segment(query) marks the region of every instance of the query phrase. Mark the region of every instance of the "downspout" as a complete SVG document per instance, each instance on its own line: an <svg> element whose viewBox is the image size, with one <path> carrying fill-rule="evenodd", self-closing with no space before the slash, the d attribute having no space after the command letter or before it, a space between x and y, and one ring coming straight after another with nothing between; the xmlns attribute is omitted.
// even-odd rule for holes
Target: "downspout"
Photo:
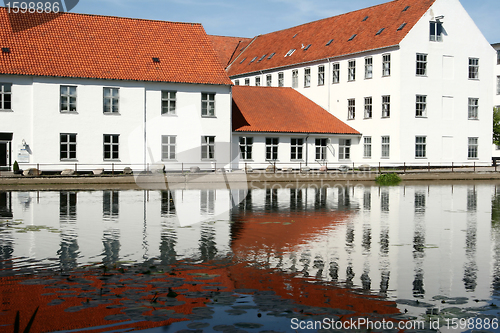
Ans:
<svg viewBox="0 0 500 333"><path fill-rule="evenodd" d="M147 165L147 133L146 129L147 123L147 111L146 113L147 100L146 91L147 93L146 85L145 83L144 90L144 129L143 127L144 134L144 138L143 157L144 167L144 171L146 171Z"/></svg>
<svg viewBox="0 0 500 333"><path fill-rule="evenodd" d="M327 76L328 78L327 85L328 83L328 111L331 115L331 105L330 107L331 99L331 78L330 76L332 73L330 58L328 58L328 70L329 72Z"/></svg>
<svg viewBox="0 0 500 333"><path fill-rule="evenodd" d="M309 133L307 133L308 135L306 137L306 166L308 166L308 143Z"/></svg>

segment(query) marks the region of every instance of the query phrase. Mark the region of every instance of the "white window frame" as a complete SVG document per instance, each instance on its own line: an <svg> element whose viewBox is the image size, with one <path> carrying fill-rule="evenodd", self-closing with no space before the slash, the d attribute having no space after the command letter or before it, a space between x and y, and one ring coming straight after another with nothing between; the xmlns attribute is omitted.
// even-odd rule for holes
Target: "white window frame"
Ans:
<svg viewBox="0 0 500 333"><path fill-rule="evenodd" d="M70 160L72 161L77 160L77 134L75 133L61 133L60 136L60 160L63 161ZM63 157L63 154L66 154L66 157ZM74 154L73 158L72 154Z"/></svg>
<svg viewBox="0 0 500 333"><path fill-rule="evenodd" d="M340 81L340 63L333 63L332 66L332 83L335 84L339 83Z"/></svg>
<svg viewBox="0 0 500 333"><path fill-rule="evenodd" d="M497 76L497 81L496 94L499 95L500 95L500 76Z"/></svg>
<svg viewBox="0 0 500 333"><path fill-rule="evenodd" d="M419 76L427 76L427 54L419 53L417 53L416 56L416 75Z"/></svg>
<svg viewBox="0 0 500 333"><path fill-rule="evenodd" d="M235 80L235 83L233 83L237 86L241 85L240 84L239 80Z"/></svg>
<svg viewBox="0 0 500 333"><path fill-rule="evenodd" d="M304 71L304 87L307 88L311 86L311 69L309 68L305 68Z"/></svg>
<svg viewBox="0 0 500 333"><path fill-rule="evenodd" d="M244 81L244 85L246 86L250 86L250 78L245 78Z"/></svg>
<svg viewBox="0 0 500 333"><path fill-rule="evenodd" d="M416 136L415 139L415 158L418 159L423 159L427 158L426 153L426 136Z"/></svg>
<svg viewBox="0 0 500 333"><path fill-rule="evenodd" d="M216 101L215 99L216 93L206 92L202 92L201 95L201 116L204 117L215 117L216 115Z"/></svg>
<svg viewBox="0 0 500 333"><path fill-rule="evenodd" d="M318 86L323 86L325 83L325 67L324 65L320 65L319 67L318 65Z"/></svg>
<svg viewBox="0 0 500 333"><path fill-rule="evenodd" d="M500 49L499 49L495 52L497 52L497 65L500 65Z"/></svg>
<svg viewBox="0 0 500 333"><path fill-rule="evenodd" d="M266 160L269 161L274 161L278 160L279 137L267 137L265 138L266 154Z"/></svg>
<svg viewBox="0 0 500 333"><path fill-rule="evenodd" d="M372 157L372 138L370 137L364 137L364 143L363 154L363 158L368 158L368 159Z"/></svg>
<svg viewBox="0 0 500 333"><path fill-rule="evenodd" d="M119 141L120 135L118 134L103 134L103 160L106 161L119 161ZM108 148L108 152L107 150L106 148Z"/></svg>
<svg viewBox="0 0 500 333"><path fill-rule="evenodd" d="M215 160L215 136L202 136L201 139L201 159L204 160Z"/></svg>
<svg viewBox="0 0 500 333"><path fill-rule="evenodd" d="M355 119L355 99L348 99L348 120L351 120Z"/></svg>
<svg viewBox="0 0 500 333"><path fill-rule="evenodd" d="M119 88L105 87L103 89L103 113L106 114L119 114Z"/></svg>
<svg viewBox="0 0 500 333"><path fill-rule="evenodd" d="M284 74L283 72L279 72L278 75L278 87L284 87Z"/></svg>
<svg viewBox="0 0 500 333"><path fill-rule="evenodd" d="M169 161L176 160L176 149L177 137L174 135L162 135L161 138L161 151L162 161Z"/></svg>
<svg viewBox="0 0 500 333"><path fill-rule="evenodd" d="M372 79L373 77L373 58L371 57L366 57L365 60L365 79Z"/></svg>
<svg viewBox="0 0 500 333"><path fill-rule="evenodd" d="M427 95L416 95L416 103L415 116L418 118L426 118L427 116Z"/></svg>
<svg viewBox="0 0 500 333"><path fill-rule="evenodd" d="M266 86L270 87L271 85L272 87L272 76L271 74L267 74L266 77Z"/></svg>
<svg viewBox="0 0 500 333"><path fill-rule="evenodd" d="M12 110L12 84L10 83L1 83L0 81L0 110L4 111L8 111Z"/></svg>
<svg viewBox="0 0 500 333"><path fill-rule="evenodd" d="M240 158L243 160L252 160L253 146L253 137L239 137L239 142Z"/></svg>
<svg viewBox="0 0 500 333"><path fill-rule="evenodd" d="M478 137L469 137L468 140L468 159L478 159Z"/></svg>
<svg viewBox="0 0 500 333"><path fill-rule="evenodd" d="M443 40L443 36L442 38L443 33L442 22L438 21L430 21L430 25L429 38L430 41L438 42L442 42Z"/></svg>
<svg viewBox="0 0 500 333"><path fill-rule="evenodd" d="M478 120L479 100L478 98L468 98L468 119L471 120Z"/></svg>
<svg viewBox="0 0 500 333"><path fill-rule="evenodd" d="M298 88L298 80L299 82L298 75L298 70L293 70L292 73L292 88Z"/></svg>
<svg viewBox="0 0 500 333"><path fill-rule="evenodd" d="M348 63L348 81L350 82L355 81L356 73L356 60L349 60Z"/></svg>
<svg viewBox="0 0 500 333"><path fill-rule="evenodd" d="M77 113L77 87L73 86L61 85L60 88L60 113ZM0 109L2 106L1 101L4 99L0 98ZM0 83L0 95L2 89ZM65 107L63 107L64 105L65 103Z"/></svg>
<svg viewBox="0 0 500 333"><path fill-rule="evenodd" d="M469 58L469 65L468 78L471 80L478 80L479 78L479 58Z"/></svg>
<svg viewBox="0 0 500 333"><path fill-rule="evenodd" d="M390 158L390 136L382 136L381 139L381 158L387 159L385 158Z"/></svg>
<svg viewBox="0 0 500 333"><path fill-rule="evenodd" d="M371 119L372 117L373 104L372 103L373 100L371 96L369 97L365 97L364 100L364 118L367 119Z"/></svg>
<svg viewBox="0 0 500 333"><path fill-rule="evenodd" d="M324 138L316 138L315 141L315 160L318 161L326 161L327 159L327 149L328 139Z"/></svg>
<svg viewBox="0 0 500 333"><path fill-rule="evenodd" d="M383 77L387 77L391 75L391 54L385 54L381 57L383 58L382 67L382 75Z"/></svg>
<svg viewBox="0 0 500 333"><path fill-rule="evenodd" d="M291 161L302 161L303 159L303 151L304 139L302 138L291 138L291 153L290 157Z"/></svg>
<svg viewBox="0 0 500 333"><path fill-rule="evenodd" d="M390 95L386 95L382 96L382 118L390 118L390 111L391 113L390 106Z"/></svg>
<svg viewBox="0 0 500 333"><path fill-rule="evenodd" d="M350 160L350 153L351 143L351 139L339 139L339 160Z"/></svg>
<svg viewBox="0 0 500 333"><path fill-rule="evenodd" d="M255 86L261 86L261 79L258 75L256 78L255 76Z"/></svg>
<svg viewBox="0 0 500 333"><path fill-rule="evenodd" d="M175 115L176 113L176 96L177 92L176 91L172 91L162 90L161 93L162 107L161 114L164 115Z"/></svg>

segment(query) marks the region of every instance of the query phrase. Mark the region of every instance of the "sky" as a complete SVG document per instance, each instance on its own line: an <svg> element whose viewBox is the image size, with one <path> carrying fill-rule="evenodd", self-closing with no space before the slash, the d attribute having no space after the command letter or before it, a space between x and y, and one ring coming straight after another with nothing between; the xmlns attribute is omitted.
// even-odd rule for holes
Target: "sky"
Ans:
<svg viewBox="0 0 500 333"><path fill-rule="evenodd" d="M248 1L233 0L81 0L71 12L147 19L182 22L201 23L208 34L228 36L251 37L291 27L305 23L388 2L388 0L255 0ZM500 0L459 0L462 4L486 38L491 43L500 43Z"/></svg>

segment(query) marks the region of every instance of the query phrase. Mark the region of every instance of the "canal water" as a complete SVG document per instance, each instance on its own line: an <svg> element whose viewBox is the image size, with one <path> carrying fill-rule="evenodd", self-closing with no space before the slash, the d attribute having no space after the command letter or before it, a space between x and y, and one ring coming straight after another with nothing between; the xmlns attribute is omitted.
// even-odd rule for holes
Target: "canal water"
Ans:
<svg viewBox="0 0 500 333"><path fill-rule="evenodd" d="M20 328L24 330L33 316L31 332L125 332L133 330L152 332L334 332L419 330L465 332L479 331L500 332L500 183L416 183L387 187L362 184L306 184L289 188L277 184L264 188L234 190L218 189L59 191L0 191L0 331L13 332L17 314Z"/></svg>

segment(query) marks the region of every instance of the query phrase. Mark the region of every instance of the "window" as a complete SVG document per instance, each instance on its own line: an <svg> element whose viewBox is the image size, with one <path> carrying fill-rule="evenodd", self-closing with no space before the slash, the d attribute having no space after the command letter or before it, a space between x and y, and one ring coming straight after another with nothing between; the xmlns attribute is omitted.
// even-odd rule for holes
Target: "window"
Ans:
<svg viewBox="0 0 500 333"><path fill-rule="evenodd" d="M278 147L279 139L277 138L266 138L266 160L277 160L278 158Z"/></svg>
<svg viewBox="0 0 500 333"><path fill-rule="evenodd" d="M419 76L426 76L427 74L427 70L426 72L427 66L427 54L417 54L416 57L416 75Z"/></svg>
<svg viewBox="0 0 500 333"><path fill-rule="evenodd" d="M162 161L171 160L175 160L176 158L176 136L172 136L162 135L161 139L162 141L162 145L161 149L162 153Z"/></svg>
<svg viewBox="0 0 500 333"><path fill-rule="evenodd" d="M77 144L76 140L77 134L60 134L60 160L76 160L76 150Z"/></svg>
<svg viewBox="0 0 500 333"><path fill-rule="evenodd" d="M497 76L497 87L496 91L497 95L500 95L500 76Z"/></svg>
<svg viewBox="0 0 500 333"><path fill-rule="evenodd" d="M386 54L384 55L383 56L383 71L382 75L385 76L390 76L391 74L391 56L390 54Z"/></svg>
<svg viewBox="0 0 500 333"><path fill-rule="evenodd" d="M215 116L215 93L202 93L202 116L205 117L211 117Z"/></svg>
<svg viewBox="0 0 500 333"><path fill-rule="evenodd" d="M269 74L267 75L266 76L266 85L268 86L272 86L272 76L273 75Z"/></svg>
<svg viewBox="0 0 500 333"><path fill-rule="evenodd" d="M402 24L398 27L397 31L401 31L406 25L408 23L404 23Z"/></svg>
<svg viewBox="0 0 500 333"><path fill-rule="evenodd" d="M384 158L389 158L390 156L390 137L388 136L382 136L381 140L382 144L381 149L381 157Z"/></svg>
<svg viewBox="0 0 500 333"><path fill-rule="evenodd" d="M376 34L376 35L380 35L385 29L386 28L382 28L378 30Z"/></svg>
<svg viewBox="0 0 500 333"><path fill-rule="evenodd" d="M245 82L245 86L249 86L250 84L250 79L248 78L246 78L244 82Z"/></svg>
<svg viewBox="0 0 500 333"><path fill-rule="evenodd" d="M469 137L468 140L468 158L470 159L474 159L478 158L478 138L476 137Z"/></svg>
<svg viewBox="0 0 500 333"><path fill-rule="evenodd" d="M326 160L327 158L327 139L323 138L321 139L315 139L316 156L316 160Z"/></svg>
<svg viewBox="0 0 500 333"><path fill-rule="evenodd" d="M161 110L162 115L175 115L176 111L176 92L174 91L163 91L161 92L162 96L162 112Z"/></svg>
<svg viewBox="0 0 500 333"><path fill-rule="evenodd" d="M355 119L355 99L348 99L348 119Z"/></svg>
<svg viewBox="0 0 500 333"><path fill-rule="evenodd" d="M320 86L324 85L325 79L325 67L322 65L318 67L318 85Z"/></svg>
<svg viewBox="0 0 500 333"><path fill-rule="evenodd" d="M204 160L211 160L215 159L215 136L202 136L201 145L201 159Z"/></svg>
<svg viewBox="0 0 500 333"><path fill-rule="evenodd" d="M103 108L103 112L106 113L118 113L119 111L119 89L117 88L104 88Z"/></svg>
<svg viewBox="0 0 500 333"><path fill-rule="evenodd" d="M387 118L390 117L390 96L382 96L382 116L383 118Z"/></svg>
<svg viewBox="0 0 500 333"><path fill-rule="evenodd" d="M426 137L424 136L416 136L415 141L415 158L426 158Z"/></svg>
<svg viewBox="0 0 500 333"><path fill-rule="evenodd" d="M254 57L250 62L249 64L253 63L257 58L258 57Z"/></svg>
<svg viewBox="0 0 500 333"><path fill-rule="evenodd" d="M235 80L235 85L238 86L240 85L239 80Z"/></svg>
<svg viewBox="0 0 500 333"><path fill-rule="evenodd" d="M348 81L354 81L355 79L355 71L356 61L354 60L352 60L348 62Z"/></svg>
<svg viewBox="0 0 500 333"><path fill-rule="evenodd" d="M75 112L77 111L76 100L76 93L77 87L73 86L61 86L60 89L60 111L63 112Z"/></svg>
<svg viewBox="0 0 500 333"><path fill-rule="evenodd" d="M469 58L469 79L479 79L479 59L477 58Z"/></svg>
<svg viewBox="0 0 500 333"><path fill-rule="evenodd" d="M334 40L335 39L330 39L325 46L329 46Z"/></svg>
<svg viewBox="0 0 500 333"><path fill-rule="evenodd" d="M339 63L335 63L332 65L333 69L332 78L332 83L339 83L340 77L340 65Z"/></svg>
<svg viewBox="0 0 500 333"><path fill-rule="evenodd" d="M239 137L240 157L241 159L246 160L251 160L252 158L253 138L254 137Z"/></svg>
<svg viewBox="0 0 500 333"><path fill-rule="evenodd" d="M468 101L468 119L472 119L477 120L478 118L478 98L469 98Z"/></svg>
<svg viewBox="0 0 500 333"><path fill-rule="evenodd" d="M292 73L292 87L294 88L298 88L298 70L293 70Z"/></svg>
<svg viewBox="0 0 500 333"><path fill-rule="evenodd" d="M304 49L304 51L308 50L311 46L313 44L308 44Z"/></svg>
<svg viewBox="0 0 500 333"><path fill-rule="evenodd" d="M427 99L426 101L427 96L425 95L417 95L416 98L416 117L426 117L427 115L426 110L427 112Z"/></svg>
<svg viewBox="0 0 500 333"><path fill-rule="evenodd" d="M310 68L305 68L304 73L304 87L310 87L311 79L311 77Z"/></svg>
<svg viewBox="0 0 500 333"><path fill-rule="evenodd" d="M365 100L364 107L364 117L365 119L369 119L372 118L372 97L365 97L364 102Z"/></svg>
<svg viewBox="0 0 500 333"><path fill-rule="evenodd" d="M278 85L279 87L283 87L284 85L284 74L285 73L282 72L278 73Z"/></svg>
<svg viewBox="0 0 500 333"><path fill-rule="evenodd" d="M255 86L260 86L261 84L261 79L260 77L256 77L255 80Z"/></svg>
<svg viewBox="0 0 500 333"><path fill-rule="evenodd" d="M373 58L371 57L367 57L369 58L365 58L365 79L371 79L373 76Z"/></svg>
<svg viewBox="0 0 500 333"><path fill-rule="evenodd" d="M12 84L8 83L0 83L0 110L11 110L12 106L11 105Z"/></svg>
<svg viewBox="0 0 500 333"><path fill-rule="evenodd" d="M346 160L350 159L350 152L351 140L349 139L340 139L339 142L339 160Z"/></svg>
<svg viewBox="0 0 500 333"><path fill-rule="evenodd" d="M303 158L303 144L304 140L301 138L292 138L291 141L291 160L302 160Z"/></svg>
<svg viewBox="0 0 500 333"><path fill-rule="evenodd" d="M272 58L273 58L273 56L277 53L271 53L269 57L267 58L268 60Z"/></svg>
<svg viewBox="0 0 500 333"><path fill-rule="evenodd" d="M104 160L118 160L119 158L119 135L114 135L104 134L103 137L103 156Z"/></svg>
<svg viewBox="0 0 500 333"><path fill-rule="evenodd" d="M286 57L290 56L294 53L296 49L292 49L290 50L289 50L285 56Z"/></svg>
<svg viewBox="0 0 500 333"><path fill-rule="evenodd" d="M431 21L430 24L430 41L434 41L441 42L442 40L442 34L443 30L442 26L442 22L435 21Z"/></svg>
<svg viewBox="0 0 500 333"><path fill-rule="evenodd" d="M349 41L351 41L358 35L356 34L352 35L348 40Z"/></svg>
<svg viewBox="0 0 500 333"><path fill-rule="evenodd" d="M267 55L268 54L264 54L258 61L259 62L263 60Z"/></svg>
<svg viewBox="0 0 500 333"><path fill-rule="evenodd" d="M371 158L372 154L372 145L371 147L372 141L371 137L364 137L364 150L363 157L366 158Z"/></svg>

